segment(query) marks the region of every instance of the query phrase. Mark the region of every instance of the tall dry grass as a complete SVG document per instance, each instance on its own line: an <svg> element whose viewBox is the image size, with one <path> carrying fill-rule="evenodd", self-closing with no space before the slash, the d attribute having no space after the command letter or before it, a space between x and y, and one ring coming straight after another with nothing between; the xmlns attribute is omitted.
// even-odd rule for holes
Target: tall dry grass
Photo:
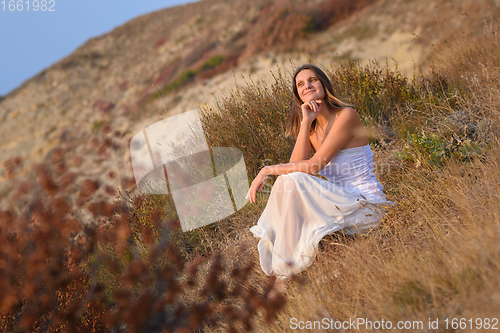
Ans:
<svg viewBox="0 0 500 333"><path fill-rule="evenodd" d="M390 212L379 229L366 236L347 239L339 236L326 238L314 266L303 273L305 283L301 286L291 285L285 293L289 301L284 311L279 314L278 319L282 324L274 327L273 331L282 331L290 325L291 317L304 321L328 318L339 320L366 318L372 321L392 321L395 329L397 321L421 321L425 323L423 331L432 331L428 326L429 319L440 319L439 331L453 331L450 325L447 330L444 320L455 318L498 318L500 306L499 295L500 251L498 244L500 226L498 202L500 154L495 150L482 159L465 166L452 161L439 171L409 168L404 168L389 180L401 184L400 194L397 198L398 208ZM362 326L360 331L371 331Z"/></svg>
<svg viewBox="0 0 500 333"><path fill-rule="evenodd" d="M399 195L391 199L398 201L398 207L390 212L379 229L366 236L353 238L331 237L325 238L316 263L302 275L306 282L301 286L291 285L286 292L289 303L277 320L284 324L275 327L273 331L283 331L290 323L290 319L308 320L366 318L372 321L391 320L395 326L397 321L424 321L426 331L430 331L427 318L440 319L440 331L447 331L443 321L447 318L497 318L500 309L499 294L500 250L498 244L500 226L498 202L499 179L498 170L500 159L497 141L492 152L468 165L450 161L440 170L429 170L406 167L386 178L385 182L396 182L399 186Z"/></svg>
<svg viewBox="0 0 500 333"><path fill-rule="evenodd" d="M334 234L322 240L316 262L298 276L299 283L289 283L285 292L287 303L272 325L259 322L258 330L269 332L290 331L293 318L299 321L343 320L362 318L373 321L391 321L393 331L399 321L421 321L424 327L418 331L437 331L429 328L429 321L439 320L439 331L482 331L488 319L491 328L500 311L499 275L500 270L499 175L499 85L497 63L500 59L499 27L496 21L486 23L482 36L455 40L437 56L433 70L412 80L373 65L349 64L334 67L330 72L340 95L349 102L357 104L366 124L386 129L373 133L372 145L379 161L389 167L376 170L390 200L399 203L384 217L380 228L365 236L349 237ZM281 97L272 97L282 88L287 95L289 84L279 74L276 83L260 90L269 91L264 105L255 104L260 114L252 113L255 135L264 135L270 118L283 119L282 111L270 106ZM217 123L226 118L226 124L241 118L242 123L249 123L248 105L233 97L219 105ZM259 156L256 151L278 163L287 162L267 148L289 149L278 135L279 140L254 144L248 156ZM253 244L252 252L257 263L256 242L242 226L249 227L258 220L247 221L248 216L233 216L234 229L239 241ZM233 250L236 240L221 240L220 245L228 257L239 255ZM218 144L236 143L232 133L218 135L214 130L213 135L219 139ZM250 174L259 167L260 159L248 160ZM265 193L257 202L255 210L261 212L267 200ZM473 319L462 326L451 326L454 318ZM225 124L208 128L225 130ZM360 331L373 331L365 326L359 326ZM303 331L325 331L318 327ZM271 140L270 136L250 140ZM258 88L252 84L248 91Z"/></svg>

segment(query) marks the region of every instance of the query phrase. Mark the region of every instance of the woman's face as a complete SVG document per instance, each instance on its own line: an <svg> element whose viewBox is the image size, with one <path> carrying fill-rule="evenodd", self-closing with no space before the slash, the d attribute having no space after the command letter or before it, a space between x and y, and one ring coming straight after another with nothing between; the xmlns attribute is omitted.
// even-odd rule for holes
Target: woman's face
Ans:
<svg viewBox="0 0 500 333"><path fill-rule="evenodd" d="M296 79L296 85L299 96L301 100L305 103L312 100L324 99L325 93L321 82L313 71L309 69L304 69L297 74Z"/></svg>

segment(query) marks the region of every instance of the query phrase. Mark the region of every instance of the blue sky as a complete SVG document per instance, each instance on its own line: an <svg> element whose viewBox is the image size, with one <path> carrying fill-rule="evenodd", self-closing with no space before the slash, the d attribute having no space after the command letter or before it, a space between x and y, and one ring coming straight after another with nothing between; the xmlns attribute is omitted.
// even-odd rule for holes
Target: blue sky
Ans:
<svg viewBox="0 0 500 333"><path fill-rule="evenodd" d="M34 11L33 0L29 0L29 12L26 0L0 0L0 95L5 95L58 60L70 54L89 39L104 34L138 16L161 9L195 1L191 0L148 0L144 1L132 0L56 0L46 1L47 5L44 12L40 6L38 11ZM9 1L13 4L23 4L23 11L9 11ZM49 12L50 6L54 10ZM37 0L40 5L42 0Z"/></svg>

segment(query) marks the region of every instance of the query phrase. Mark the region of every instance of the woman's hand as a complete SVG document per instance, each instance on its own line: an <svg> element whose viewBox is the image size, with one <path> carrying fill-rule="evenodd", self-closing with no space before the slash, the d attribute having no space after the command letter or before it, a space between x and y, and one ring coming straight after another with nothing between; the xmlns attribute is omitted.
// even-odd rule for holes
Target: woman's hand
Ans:
<svg viewBox="0 0 500 333"><path fill-rule="evenodd" d="M319 112L320 105L322 102L321 98L316 100L312 100L301 105L303 120L312 122L317 116Z"/></svg>
<svg viewBox="0 0 500 333"><path fill-rule="evenodd" d="M261 170L254 180L253 180L249 190L246 196L246 199L249 199L251 203L255 202L256 200L256 191L261 191L267 180L268 176L263 173L262 168Z"/></svg>

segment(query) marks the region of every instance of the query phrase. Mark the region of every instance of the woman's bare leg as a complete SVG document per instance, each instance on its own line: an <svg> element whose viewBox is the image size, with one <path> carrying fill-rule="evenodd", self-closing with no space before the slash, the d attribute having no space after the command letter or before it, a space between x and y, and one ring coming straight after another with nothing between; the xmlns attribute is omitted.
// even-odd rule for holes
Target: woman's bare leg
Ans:
<svg viewBox="0 0 500 333"><path fill-rule="evenodd" d="M269 293L269 299L274 300L280 295L283 295L286 289L287 281L283 279L277 278L276 279Z"/></svg>

